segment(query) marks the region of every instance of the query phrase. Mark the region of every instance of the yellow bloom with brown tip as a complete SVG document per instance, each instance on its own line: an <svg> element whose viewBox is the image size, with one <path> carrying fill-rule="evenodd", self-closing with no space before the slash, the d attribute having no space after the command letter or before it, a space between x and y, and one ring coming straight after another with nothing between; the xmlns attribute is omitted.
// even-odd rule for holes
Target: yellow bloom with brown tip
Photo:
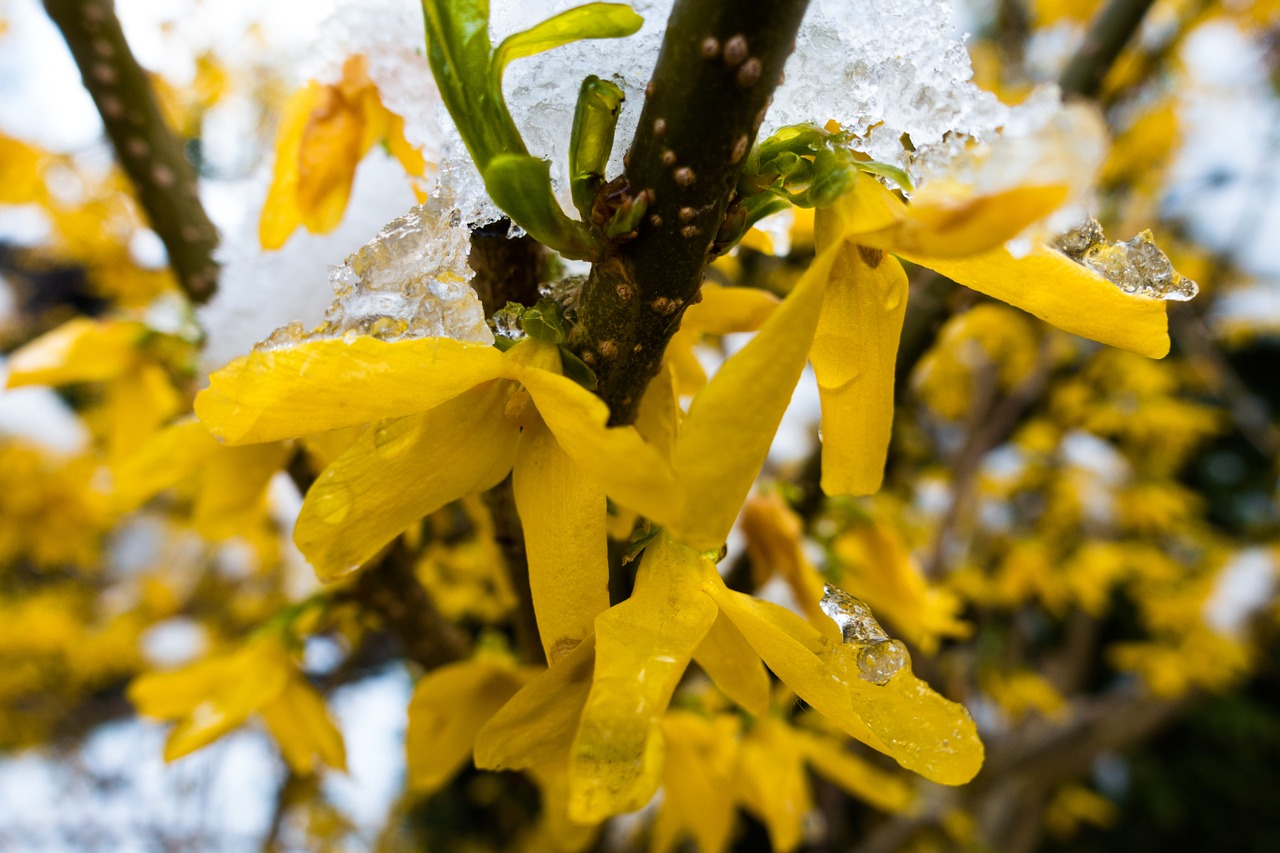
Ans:
<svg viewBox="0 0 1280 853"><path fill-rule="evenodd" d="M273 177L259 224L260 242L265 249L279 249L300 224L313 233L327 233L339 225L349 198L357 166L374 144L382 141L410 175L421 179L426 167L422 154L405 140L403 119L385 108L367 72L367 60L362 56L350 56L343 65L342 78L335 84L322 84L313 80L292 95L285 106L277 142Z"/></svg>

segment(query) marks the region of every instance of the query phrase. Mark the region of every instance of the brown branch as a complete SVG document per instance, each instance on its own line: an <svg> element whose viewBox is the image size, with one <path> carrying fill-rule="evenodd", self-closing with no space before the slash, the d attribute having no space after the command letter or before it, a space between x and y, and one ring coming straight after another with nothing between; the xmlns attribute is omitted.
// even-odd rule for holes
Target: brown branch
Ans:
<svg viewBox="0 0 1280 853"><path fill-rule="evenodd" d="M1091 26L1081 46L1064 71L1059 81L1063 94L1091 98L1096 97L1107 74L1114 65L1120 54L1137 30L1154 0L1109 0Z"/></svg>
<svg viewBox="0 0 1280 853"><path fill-rule="evenodd" d="M217 288L218 269L211 256L219 238L199 199L197 175L184 154L182 141L175 135L166 122L145 71L140 67L127 44L111 0L45 0L45 9L63 35L101 117L120 164L132 182L139 203L152 228L164 244L177 281L190 300L199 304L209 299Z"/></svg>
<svg viewBox="0 0 1280 853"><path fill-rule="evenodd" d="M629 153L624 178L603 188L598 207L618 198L648 201L647 214L633 239L613 245L607 258L595 265L583 291L573 343L581 358L597 371L600 396L610 405L613 424L633 423L644 389L659 369L663 352L687 307L698 300L704 273L744 164L790 51L809 0L677 0Z"/></svg>

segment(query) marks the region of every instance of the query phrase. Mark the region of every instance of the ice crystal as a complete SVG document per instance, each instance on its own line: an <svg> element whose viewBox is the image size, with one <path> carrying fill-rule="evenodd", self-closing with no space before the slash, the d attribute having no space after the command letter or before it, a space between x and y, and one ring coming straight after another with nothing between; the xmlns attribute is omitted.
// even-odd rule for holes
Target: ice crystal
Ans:
<svg viewBox="0 0 1280 853"><path fill-rule="evenodd" d="M1073 110L1064 111L1055 88L1049 87L1013 108L974 85L968 52L952 30L954 16L950 0L871 0L853 5L844 0L813 0L761 132L762 138L781 126L804 122L821 124L832 118L860 137L859 147L875 159L909 168L920 181L947 175L953 159L978 191L995 192L1026 176L1080 183L1094 173L1103 139ZM369 58L369 73L386 107L405 118L405 136L439 166L439 185L449 191L464 223L481 224L501 218L437 94L423 53L424 33L420 5L409 0L353 0L339 7L328 27L314 76L327 81L338 79L343 58L356 52ZM552 181L566 211L572 209L566 185L568 130L582 78L593 73L620 85L626 96L608 174L620 173L622 156L634 132L671 9L672 0L632 0L631 6L646 20L640 31L628 38L574 43L512 64L505 73L504 90L514 119L532 153L552 161ZM576 0L491 0L492 42L582 2Z"/></svg>
<svg viewBox="0 0 1280 853"><path fill-rule="evenodd" d="M865 603L834 586L826 584L820 606L823 612L833 619L841 629L844 648L851 652L858 671L858 678L881 686L909 664L909 655L904 644L890 638L880 625Z"/></svg>
<svg viewBox="0 0 1280 853"><path fill-rule="evenodd" d="M1107 242L1100 223L1090 217L1082 224L1058 237L1054 244L1057 249L1110 281L1126 293L1173 301L1188 301L1198 294L1198 284L1178 274L1167 256L1156 246L1151 230L1145 230L1129 241Z"/></svg>
<svg viewBox="0 0 1280 853"><path fill-rule="evenodd" d="M439 195L386 225L378 235L331 270L330 279L336 296L320 326L308 332L300 322L283 327L259 344L259 348L272 349L309 340L367 335L386 340L439 336L484 343L494 342L478 296L468 283L473 274L467 263L471 236L457 212Z"/></svg>

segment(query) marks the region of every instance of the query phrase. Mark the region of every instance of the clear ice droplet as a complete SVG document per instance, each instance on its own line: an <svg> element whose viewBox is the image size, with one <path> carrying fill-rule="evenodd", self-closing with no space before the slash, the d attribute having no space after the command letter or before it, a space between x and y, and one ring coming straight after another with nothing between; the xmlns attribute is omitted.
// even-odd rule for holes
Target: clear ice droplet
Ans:
<svg viewBox="0 0 1280 853"><path fill-rule="evenodd" d="M858 678L876 685L884 685L898 673L910 665L909 653L904 644L889 637L864 602L830 584L826 584L820 608L840 626L844 647L856 663Z"/></svg>

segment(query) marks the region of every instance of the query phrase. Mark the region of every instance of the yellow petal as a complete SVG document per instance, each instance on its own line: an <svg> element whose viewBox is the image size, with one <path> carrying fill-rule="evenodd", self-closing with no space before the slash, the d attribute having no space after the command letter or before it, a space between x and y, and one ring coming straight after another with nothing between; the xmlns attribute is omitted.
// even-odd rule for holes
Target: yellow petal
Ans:
<svg viewBox="0 0 1280 853"><path fill-rule="evenodd" d="M303 137L313 108L319 98L321 87L319 83L312 81L293 93L285 103L277 136L272 179L259 221L259 239L263 249L279 249L301 222L301 213L298 207L299 155Z"/></svg>
<svg viewBox="0 0 1280 853"><path fill-rule="evenodd" d="M675 539L699 550L718 549L725 540L764 461L778 425L803 370L823 297L840 245L834 245L818 256L781 305L775 310L757 335L741 350L725 362L692 403L678 440L676 463L682 498L677 506L667 505L641 511L668 527Z"/></svg>
<svg viewBox="0 0 1280 853"><path fill-rule="evenodd" d="M548 662L553 665L592 634L595 616L609 607L605 494L562 449L545 425L535 418L520 438L513 474L514 495L524 534L530 587L539 631Z"/></svg>
<svg viewBox="0 0 1280 853"><path fill-rule="evenodd" d="M299 775L309 775L314 772L316 756L329 767L346 771L345 746L340 732L329 715L322 697L298 675L294 674L287 682L279 697L262 708L260 713L288 765Z"/></svg>
<svg viewBox="0 0 1280 853"><path fill-rule="evenodd" d="M847 244L840 250L824 300L810 355L818 385L822 410L822 488L828 494L870 494L880 489L892 427L894 407L894 373L898 346L907 304L908 281L899 261L880 250ZM816 245L824 248L848 224L839 217L838 208L824 208L815 213Z"/></svg>
<svg viewBox="0 0 1280 853"><path fill-rule="evenodd" d="M523 687L481 729L476 738L474 753L475 765L482 769L521 769L565 761L577 729L582 709L592 685L595 643L592 636Z"/></svg>
<svg viewBox="0 0 1280 853"><path fill-rule="evenodd" d="M848 793L883 811L894 813L906 811L912 806L915 796L913 788L908 779L885 771L847 750L839 742L802 730L795 730L794 735L798 747L813 769Z"/></svg>
<svg viewBox="0 0 1280 853"><path fill-rule="evenodd" d="M770 701L770 680L761 662L741 633L722 612L717 617L709 631L694 653L694 659L722 692L757 718L768 713Z"/></svg>
<svg viewBox="0 0 1280 853"><path fill-rule="evenodd" d="M564 451L617 502L646 514L654 507L669 506L674 478L670 465L656 448L647 444L633 426L607 428L608 408L598 397L565 377L543 370L530 367L521 369L517 378L532 397L540 415Z"/></svg>
<svg viewBox="0 0 1280 853"><path fill-rule="evenodd" d="M766 718L758 721L742 744L736 787L745 807L766 825L774 850L784 853L795 849L803 841L805 820L813 805L801 755L789 727L778 719Z"/></svg>
<svg viewBox="0 0 1280 853"><path fill-rule="evenodd" d="M854 711L848 691L833 675L829 660L832 642L798 616L779 606L728 590L716 576L705 586L706 591L740 631L767 666L802 699L852 736L883 752L889 751Z"/></svg>
<svg viewBox="0 0 1280 853"><path fill-rule="evenodd" d="M505 418L504 409L512 387L506 382L488 382L423 413L381 422L370 427L354 445L322 473L307 493L294 532L295 542L323 580L332 580L358 568L417 520L450 502L471 493L483 491L499 483L511 469L519 434L515 425Z"/></svg>
<svg viewBox="0 0 1280 853"><path fill-rule="evenodd" d="M214 539L233 536L242 531L248 520L263 507L266 490L271 478L282 469L293 451L288 444L280 442L242 447L218 447L205 465L193 515L194 526L204 535Z"/></svg>
<svg viewBox="0 0 1280 853"><path fill-rule="evenodd" d="M756 588L762 587L775 573L786 581L802 611L812 624L825 625L829 620L819 605L824 594L824 581L805 555L802 541L804 526L800 517L775 493L749 498L742 515L742 529L747 541L747 549L753 571L753 580Z"/></svg>
<svg viewBox="0 0 1280 853"><path fill-rule="evenodd" d="M176 719L186 715L216 692L227 665L227 657L216 657L194 663L174 670L146 673L135 678L127 688L127 697L141 715L158 719Z"/></svg>
<svg viewBox="0 0 1280 853"><path fill-rule="evenodd" d="M420 338L387 342L361 335L350 342L340 339L316 340L285 348L255 351L230 363L210 377L210 386L196 397L195 412L214 435L232 444L270 441L393 418L428 410L485 381L505 376L509 364L494 347L444 338Z"/></svg>
<svg viewBox="0 0 1280 853"><path fill-rule="evenodd" d="M570 764L570 818L589 823L645 806L659 784L663 757L662 717L694 651L710 629L717 612L714 603L700 591L700 555L663 535L645 551L631 598L596 617L596 660L592 686L572 750Z"/></svg>
<svg viewBox="0 0 1280 853"><path fill-rule="evenodd" d="M718 717L713 721L693 713L672 711L663 719L663 732L667 743L666 764L663 776L664 797L655 826L654 835L664 834L665 838L654 837L650 853L667 853L686 831L693 836L701 853L720 853L727 847L734 823L733 778L738 756L738 722L731 716Z"/></svg>
<svg viewBox="0 0 1280 853"><path fill-rule="evenodd" d="M759 330L781 302L775 295L759 288L737 287L726 287L707 282L702 285L700 301L689 307L681 321L681 328L701 334L723 335L733 333Z"/></svg>
<svg viewBox="0 0 1280 853"><path fill-rule="evenodd" d="M995 249L1016 236L1029 225L1045 217L1063 204L1069 189L1061 184L1019 187L991 195L958 197L952 188L932 183L917 193L899 220L889 227L856 235L854 239L860 244L898 253L912 253L937 257L962 257ZM888 190L876 182L864 179L859 182L863 188L875 183L879 191L897 201ZM885 199L885 207L891 207L893 203Z"/></svg>
<svg viewBox="0 0 1280 853"><path fill-rule="evenodd" d="M769 667L802 698L848 734L897 760L902 766L940 784L959 785L970 780L982 766L983 747L971 718L963 707L940 696L905 668L884 684L874 684L859 678L855 644L833 642L798 616L778 606L727 589L717 575L706 574L704 588L730 618Z"/></svg>
<svg viewBox="0 0 1280 853"><path fill-rule="evenodd" d="M191 416L180 420L152 435L137 452L126 458L112 470L113 496L119 509L126 511L134 509L153 496L192 477L220 447L201 422Z"/></svg>
<svg viewBox="0 0 1280 853"><path fill-rule="evenodd" d="M12 352L7 364L7 387L31 385L60 385L77 382L105 381L121 375L133 365L138 355L137 346L146 329L138 323L75 318Z"/></svg>
<svg viewBox="0 0 1280 853"><path fill-rule="evenodd" d="M1055 250L1040 245L1025 257L1016 258L1003 248L962 259L944 259L904 252L899 254L908 261L930 268L956 282L1021 309L1065 331L1149 357L1160 358L1167 354L1170 346L1167 329L1166 304L1163 300L1125 294L1115 285Z"/></svg>
<svg viewBox="0 0 1280 853"><path fill-rule="evenodd" d="M706 373L695 354L694 348L698 341L697 333L682 327L673 335L663 356L664 372L669 371L673 374L675 387L680 395L691 396L699 392L706 383L707 378Z"/></svg>
<svg viewBox="0 0 1280 853"><path fill-rule="evenodd" d="M321 86L303 130L297 154L298 163L297 203L303 225L313 233L328 233L340 223L349 197L357 165L367 151L370 140L366 134L366 119L359 92L349 92L342 86Z"/></svg>
<svg viewBox="0 0 1280 853"><path fill-rule="evenodd" d="M645 442L659 451L665 460L673 460L679 426L683 416L676 394L676 382L673 367L665 366L649 384L641 401L635 426Z"/></svg>
<svg viewBox="0 0 1280 853"><path fill-rule="evenodd" d="M443 786L468 762L479 730L520 688L528 679L528 674L496 656L482 655L473 659L443 666L427 674L418 682L409 705L406 745L409 784L416 792L431 793Z"/></svg>
<svg viewBox="0 0 1280 853"><path fill-rule="evenodd" d="M171 384L167 373L156 364L139 362L111 383L107 400L107 410L110 421L110 453L113 461L119 461L134 453L168 420L182 408L182 400Z"/></svg>

